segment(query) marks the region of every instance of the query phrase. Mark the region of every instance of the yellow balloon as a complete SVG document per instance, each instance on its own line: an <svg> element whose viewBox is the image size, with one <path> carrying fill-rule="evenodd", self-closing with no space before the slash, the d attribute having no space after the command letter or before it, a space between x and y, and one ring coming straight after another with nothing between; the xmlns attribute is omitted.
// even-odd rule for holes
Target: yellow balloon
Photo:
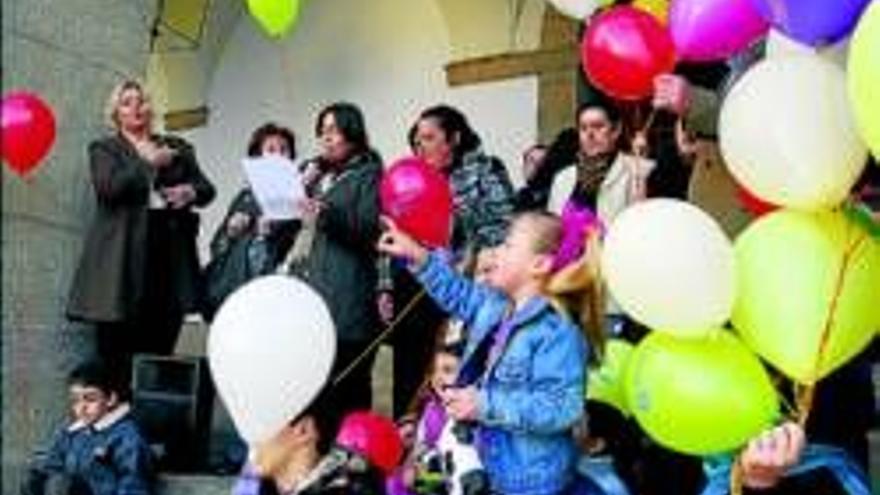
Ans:
<svg viewBox="0 0 880 495"><path fill-rule="evenodd" d="M624 388L624 377L629 359L633 349L633 345L620 339L610 339L606 344L604 357L598 368L589 370L586 399L602 402L617 408L625 415L629 415L629 409L626 402Z"/></svg>
<svg viewBox="0 0 880 495"><path fill-rule="evenodd" d="M880 2L875 1L871 3L863 14L854 32L850 46L848 65L848 88L857 123L863 137L874 156L880 158L880 100L876 94L880 85Z"/></svg>
<svg viewBox="0 0 880 495"><path fill-rule="evenodd" d="M280 38L295 24L300 12L300 0L248 0L247 3L250 14L255 18L263 30L271 37Z"/></svg>
<svg viewBox="0 0 880 495"><path fill-rule="evenodd" d="M735 335L725 330L713 329L705 337L685 339L675 337L665 332L652 332L638 344L630 357L625 379L626 401L639 424L654 440L671 449L694 455L707 455L730 451L741 446L772 424L778 414L777 395L761 362Z"/></svg>
<svg viewBox="0 0 880 495"><path fill-rule="evenodd" d="M669 7L669 0L635 0L632 4L632 6L643 11L647 12L657 19L663 24L665 25L667 22Z"/></svg>
<svg viewBox="0 0 880 495"><path fill-rule="evenodd" d="M792 379L802 384L813 384L853 357L868 345L880 326L880 239L871 236L865 227L840 211L806 212L784 210L767 215L750 225L735 242L737 278L737 292L732 321L746 343L760 355Z"/></svg>

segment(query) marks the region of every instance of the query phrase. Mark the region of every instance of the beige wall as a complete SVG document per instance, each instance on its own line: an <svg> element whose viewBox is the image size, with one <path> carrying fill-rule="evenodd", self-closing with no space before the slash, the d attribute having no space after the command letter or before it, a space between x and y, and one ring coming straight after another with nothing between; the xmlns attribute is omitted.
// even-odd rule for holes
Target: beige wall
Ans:
<svg viewBox="0 0 880 495"><path fill-rule="evenodd" d="M63 319L63 309L70 281L93 206L85 149L87 142L101 134L103 102L112 85L124 75L142 76L147 46L147 25L153 1L59 0L3 0L2 51L4 92L18 87L38 92L54 110L57 122L57 138L51 153L29 183L2 170L2 272L3 286L2 303L3 493L16 493L23 461L65 416L67 395L63 380L68 370L92 348L91 332L71 328Z"/></svg>
<svg viewBox="0 0 880 495"><path fill-rule="evenodd" d="M195 143L204 168L218 186L221 194L206 216L203 246L242 180L238 164L251 131L266 120L274 120L291 127L297 135L301 158L316 153L312 119L323 105L340 99L358 103L365 112L371 140L387 161L407 152L406 132L421 108L444 101L461 107L485 141L488 151L501 157L508 164L515 181L519 181L519 153L536 139L537 80L533 77L453 89L446 87L444 67L455 56L484 55L513 47L521 49L537 47L543 3L539 0L526 1L526 12L514 37L508 37L511 32L506 0L457 1L445 0L390 0L364 2L359 0L323 0L306 3L298 27L281 42L270 40L261 34L248 16L243 16L228 40L208 89L209 125L186 134ZM474 7L470 13L460 11L466 4Z"/></svg>

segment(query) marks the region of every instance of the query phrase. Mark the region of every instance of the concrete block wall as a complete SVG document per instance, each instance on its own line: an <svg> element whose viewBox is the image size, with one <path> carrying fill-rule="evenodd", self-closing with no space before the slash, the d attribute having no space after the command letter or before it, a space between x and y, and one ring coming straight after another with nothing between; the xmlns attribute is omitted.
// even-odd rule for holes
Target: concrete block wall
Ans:
<svg viewBox="0 0 880 495"><path fill-rule="evenodd" d="M22 180L4 168L2 175L2 475L2 493L16 493L24 463L30 454L65 417L66 397L64 378L69 368L93 350L92 331L66 324L63 314L68 288L94 204L88 173L86 144L103 132L103 105L110 88L124 76L143 76L147 55L149 25L156 0L2 0L2 93L15 89L26 89L38 93L54 110L58 132L52 152L29 181Z"/></svg>

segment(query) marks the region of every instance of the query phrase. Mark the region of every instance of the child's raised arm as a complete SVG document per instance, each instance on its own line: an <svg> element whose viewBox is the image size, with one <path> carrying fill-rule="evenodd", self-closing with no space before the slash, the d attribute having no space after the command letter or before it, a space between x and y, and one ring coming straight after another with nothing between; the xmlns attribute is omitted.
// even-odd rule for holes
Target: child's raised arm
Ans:
<svg viewBox="0 0 880 495"><path fill-rule="evenodd" d="M399 229L389 219L383 219L385 229L378 246L379 251L408 260L411 264L411 269L426 291L443 309L461 320L468 326L472 325L480 309L486 304L503 297L494 291L474 282L458 273L436 253L431 253L411 237Z"/></svg>

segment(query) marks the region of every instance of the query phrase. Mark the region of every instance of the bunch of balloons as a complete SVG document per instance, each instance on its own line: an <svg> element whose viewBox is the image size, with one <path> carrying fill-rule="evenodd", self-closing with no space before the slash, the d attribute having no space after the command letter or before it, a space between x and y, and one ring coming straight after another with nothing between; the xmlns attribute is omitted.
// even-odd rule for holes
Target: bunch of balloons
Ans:
<svg viewBox="0 0 880 495"><path fill-rule="evenodd" d="M582 45L585 72L594 84L615 98L632 100L650 96L652 79L676 62L726 60L766 37L766 56L738 80L722 102L719 125L720 145L726 163L739 185L740 200L759 217L732 244L713 220L694 206L674 200L649 200L627 208L609 227L603 246L602 270L615 305L654 332L632 349L616 343L591 379L587 397L609 403L632 415L655 440L677 451L702 455L734 450L779 419L778 400L759 358L797 384L810 387L862 351L880 331L880 228L856 205L851 205L850 192L866 165L869 151L880 158L880 104L873 94L880 85L880 2L865 0L826 2L819 0L671 0L666 25L630 7L612 7L590 18Z"/></svg>
<svg viewBox="0 0 880 495"><path fill-rule="evenodd" d="M719 225L699 208L683 201L668 199L651 199L631 206L622 212L610 226L604 242L602 257L602 271L615 302L631 317L655 331L629 352L613 348L597 375L617 384L599 383L598 398L630 413L655 440L675 450L697 455L713 454L736 448L771 424L778 414L777 399L769 378L756 356L732 333L721 328L731 315L736 293L734 249Z"/></svg>

